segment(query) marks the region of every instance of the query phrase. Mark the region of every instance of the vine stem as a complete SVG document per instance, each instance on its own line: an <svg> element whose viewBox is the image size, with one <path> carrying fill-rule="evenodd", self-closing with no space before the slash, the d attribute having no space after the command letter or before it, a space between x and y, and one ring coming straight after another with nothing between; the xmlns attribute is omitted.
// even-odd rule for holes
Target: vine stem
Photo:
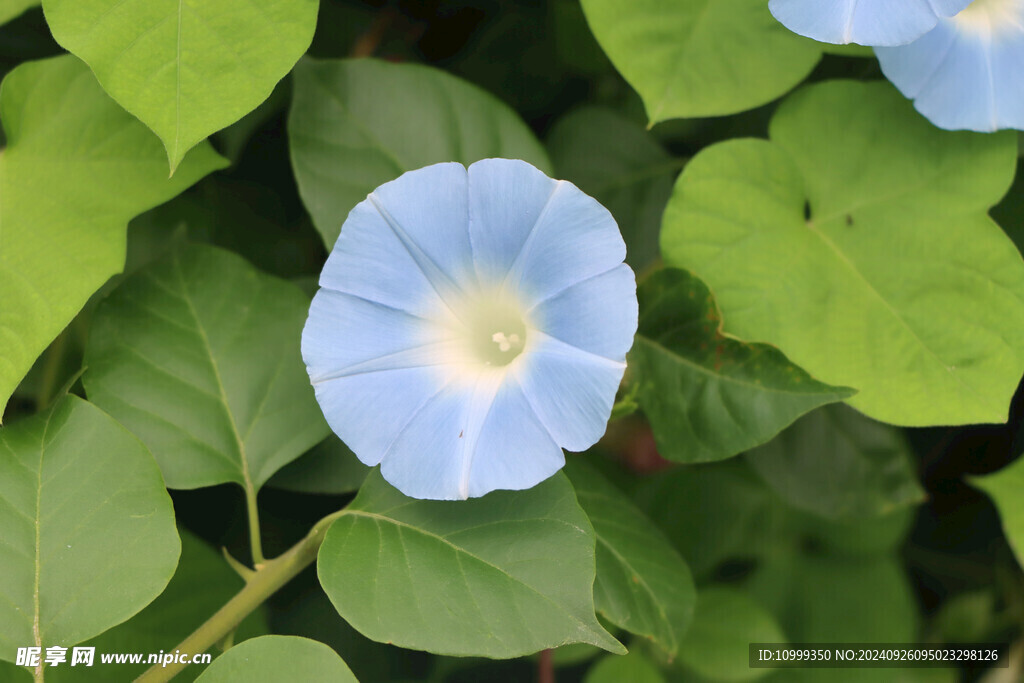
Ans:
<svg viewBox="0 0 1024 683"><path fill-rule="evenodd" d="M328 529L335 520L345 514L344 509L320 519L300 542L278 557L265 562L254 572L240 592L176 647L173 651L193 655L205 652L236 628L241 621L314 561ZM136 679L136 683L163 683L170 680L185 667L188 663L172 663L165 667L159 664L152 666Z"/></svg>

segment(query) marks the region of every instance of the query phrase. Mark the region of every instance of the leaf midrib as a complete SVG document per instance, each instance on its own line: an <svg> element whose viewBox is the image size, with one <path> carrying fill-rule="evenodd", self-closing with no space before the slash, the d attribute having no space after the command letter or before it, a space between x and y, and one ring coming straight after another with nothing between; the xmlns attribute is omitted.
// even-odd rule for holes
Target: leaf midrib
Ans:
<svg viewBox="0 0 1024 683"><path fill-rule="evenodd" d="M874 286L851 259L812 221L807 221L807 227L839 260L855 278L861 282L870 294L880 302L889 313L911 336L918 346L923 350L957 383L969 392L978 401L978 405L983 406L988 410L995 408L996 414L1003 409L999 406L990 406L983 396L961 376L948 366L924 341L904 318L901 314Z"/></svg>
<svg viewBox="0 0 1024 683"><path fill-rule="evenodd" d="M636 340L652 347L654 351L668 356L672 360L691 368L714 379L747 388L764 393L770 393L805 397L828 396L845 396L850 393L842 391L837 386L825 391L801 391L775 388L762 384L757 384L726 375L717 373L677 353L648 337L641 334L637 334Z"/></svg>
<svg viewBox="0 0 1024 683"><path fill-rule="evenodd" d="M255 497L256 492L250 472L246 450L234 418L212 348L205 329L189 295L188 289L179 258L176 254L173 259L174 271L178 278L181 289L181 296L187 307L191 316L195 322L195 328L202 343L216 383L222 405L239 453L240 471L247 496Z"/></svg>

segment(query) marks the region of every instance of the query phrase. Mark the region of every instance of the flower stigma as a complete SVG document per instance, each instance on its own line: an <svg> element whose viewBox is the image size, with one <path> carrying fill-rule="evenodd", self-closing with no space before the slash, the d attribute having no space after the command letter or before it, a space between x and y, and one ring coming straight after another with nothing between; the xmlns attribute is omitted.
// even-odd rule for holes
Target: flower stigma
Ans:
<svg viewBox="0 0 1024 683"><path fill-rule="evenodd" d="M511 296L496 294L475 297L468 305L461 316L468 334L469 347L470 353L477 362L485 366L496 367L506 366L519 357L525 346L528 332L522 309Z"/></svg>

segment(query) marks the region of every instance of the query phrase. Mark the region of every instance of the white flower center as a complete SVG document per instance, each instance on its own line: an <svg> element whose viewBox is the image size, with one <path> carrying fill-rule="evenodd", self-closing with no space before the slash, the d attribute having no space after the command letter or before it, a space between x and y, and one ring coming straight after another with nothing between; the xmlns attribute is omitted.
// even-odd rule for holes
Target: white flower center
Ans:
<svg viewBox="0 0 1024 683"><path fill-rule="evenodd" d="M952 19L961 30L973 33L980 33L995 36L1008 31L1023 31L1022 18L1024 14L1024 0L975 0Z"/></svg>
<svg viewBox="0 0 1024 683"><path fill-rule="evenodd" d="M461 334L465 336L467 359L472 364L490 367L500 367L508 365L521 354L527 341L528 327L523 308L515 298L498 292L486 291L473 296L459 312L462 328Z"/></svg>

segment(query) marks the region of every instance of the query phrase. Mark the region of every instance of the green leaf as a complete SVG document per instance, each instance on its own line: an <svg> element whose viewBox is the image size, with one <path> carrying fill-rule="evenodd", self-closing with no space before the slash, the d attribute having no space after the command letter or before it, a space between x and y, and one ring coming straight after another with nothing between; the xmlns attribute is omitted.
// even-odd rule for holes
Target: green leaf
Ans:
<svg viewBox="0 0 1024 683"><path fill-rule="evenodd" d="M152 457L134 436L93 405L69 395L45 412L0 429L0 524L0 658L13 661L18 646L71 646L98 634L132 616L159 595L173 575L180 549L172 505Z"/></svg>
<svg viewBox="0 0 1024 683"><path fill-rule="evenodd" d="M317 641L293 636L268 635L248 640L233 647L215 660L197 680L202 683L233 683L243 680L249 683L277 683L288 680L297 681L330 681L334 683L357 683L356 679L344 661L328 646Z"/></svg>
<svg viewBox="0 0 1024 683"><path fill-rule="evenodd" d="M210 134L237 121L264 101L310 45L316 24L318 0L219 0L215 3L192 0L42 0L46 19L57 42L89 65L106 91L122 106L151 128L163 141L172 174L187 152Z"/></svg>
<svg viewBox="0 0 1024 683"><path fill-rule="evenodd" d="M0 0L0 24L4 24L11 20L16 18L29 9L40 4L40 0Z"/></svg>
<svg viewBox="0 0 1024 683"><path fill-rule="evenodd" d="M764 0L633 0L581 0L591 28L610 60L641 96L651 123L679 117L702 117L732 114L765 104L794 87L808 75L820 59L821 51L817 43L793 34L772 17Z"/></svg>
<svg viewBox="0 0 1024 683"><path fill-rule="evenodd" d="M753 669L748 667L748 644L755 642L784 643L786 639L775 620L764 608L745 593L734 589L721 587L709 587L699 591L694 622L680 646L678 660L680 665L714 681L745 681L754 680L770 673L770 669Z"/></svg>
<svg viewBox="0 0 1024 683"><path fill-rule="evenodd" d="M338 437L333 434L308 452L279 470L268 482L269 487L305 493L340 494L356 491L361 485L370 471Z"/></svg>
<svg viewBox="0 0 1024 683"><path fill-rule="evenodd" d="M679 550L696 576L706 576L720 563L736 558L752 558L774 550L782 538L790 533L791 516L744 461L738 459L707 465L698 465L672 469L648 478L634 496L647 515L655 521Z"/></svg>
<svg viewBox="0 0 1024 683"><path fill-rule="evenodd" d="M665 683L665 679L655 665L641 653L634 649L624 656L607 655L601 659L592 667L588 671L583 683Z"/></svg>
<svg viewBox="0 0 1024 683"><path fill-rule="evenodd" d="M280 468L328 436L329 431L316 402L300 353L300 337L310 301L295 284L263 274L234 254L213 247L194 245L173 251L167 258L139 270L99 306L84 359L89 370L82 379L90 399L124 424L150 447L170 488L193 488L235 481L252 495Z"/></svg>
<svg viewBox="0 0 1024 683"><path fill-rule="evenodd" d="M1000 514L1004 532L1021 565L1024 566L1024 458L1018 458L1013 463L990 475L972 478L970 482L984 491L991 497Z"/></svg>
<svg viewBox="0 0 1024 683"><path fill-rule="evenodd" d="M792 506L829 518L858 518L883 516L923 501L926 495L918 482L910 449L902 434L896 429L868 419L846 406L827 406L804 417L772 441L748 453L747 460L774 491Z"/></svg>
<svg viewBox="0 0 1024 683"><path fill-rule="evenodd" d="M904 505L887 514L877 516L846 519L827 519L815 514L807 513L797 513L794 525L806 538L811 539L820 546L821 550L832 554L849 556L872 555L891 553L903 542L914 522L916 514L916 506Z"/></svg>
<svg viewBox="0 0 1024 683"><path fill-rule="evenodd" d="M668 459L689 463L724 459L768 441L799 416L823 404L848 398L854 391L817 382L773 347L763 344L747 344L721 334L722 321L713 297L705 285L686 271L672 269L656 272L639 286L640 315L638 333L628 363L638 390L637 398L652 426L660 454Z"/></svg>
<svg viewBox="0 0 1024 683"><path fill-rule="evenodd" d="M714 145L696 156L681 175L666 211L661 245L667 263L692 269L715 293L729 333L778 345L791 360L822 381L859 389L849 403L871 417L887 422L915 426L1006 421L1009 402L1024 369L1024 263L1015 247L986 213L1008 188L1014 174L1016 147L1013 132L989 135L936 130L889 84L836 81L809 86L784 101L769 126L771 140L734 140Z"/></svg>
<svg viewBox="0 0 1024 683"><path fill-rule="evenodd" d="M626 651L595 619L592 591L595 570L593 529L577 503L569 482L561 473L527 491L500 491L464 502L425 501L406 498L373 471L355 500L328 531L319 553L318 572L321 583L342 617L368 638L402 647L458 656L514 657L573 642L590 643L621 654Z"/></svg>
<svg viewBox="0 0 1024 683"><path fill-rule="evenodd" d="M0 414L16 386L45 348L73 318L95 290L125 265L125 225L132 217L167 200L224 163L207 144L196 150L170 180L157 140L104 93L84 64L70 56L23 64L7 75L0 90L0 109L8 144L0 157L0 302Z"/></svg>
<svg viewBox="0 0 1024 683"><path fill-rule="evenodd" d="M82 646L96 648L95 660L98 665L100 653L142 653L173 652L173 648L236 594L244 585L244 581L232 570L219 553L188 531L181 529L181 557L175 574L159 597L131 619L86 642ZM82 667L55 667L46 669L46 682L51 683L106 683L112 680L133 680L150 666L144 663ZM235 633L235 643L268 631L265 610L261 607L244 620ZM206 667L199 664L191 664L174 677L176 682L194 680Z"/></svg>
<svg viewBox="0 0 1024 683"><path fill-rule="evenodd" d="M691 622L696 596L690 571L683 559L656 527L637 509L627 497L578 457L569 460L566 469L574 486L580 504L592 523L597 541L597 577L593 588L596 608L614 625L651 639L671 656L676 653L680 640Z"/></svg>
<svg viewBox="0 0 1024 683"><path fill-rule="evenodd" d="M641 272L659 258L658 237L663 212L671 192L673 182L684 162L666 152L653 136L641 126L611 109L597 106L584 106L559 119L552 129L546 142L558 176L570 181L595 198L611 211L619 225L627 246L626 260L637 272Z"/></svg>
<svg viewBox="0 0 1024 683"><path fill-rule="evenodd" d="M918 615L915 596L896 558L886 556L857 558L790 554L777 556L764 563L750 583L751 593L771 608L785 628L791 642L912 642L917 634Z"/></svg>
<svg viewBox="0 0 1024 683"><path fill-rule="evenodd" d="M306 58L295 69L294 93L288 128L292 164L302 199L327 247L332 247L350 210L378 186L410 170L440 162L457 161L466 165L487 157L520 158L550 174L550 164L542 146L518 116L503 103L481 89L436 69L412 64L394 64L370 59L318 61Z"/></svg>

